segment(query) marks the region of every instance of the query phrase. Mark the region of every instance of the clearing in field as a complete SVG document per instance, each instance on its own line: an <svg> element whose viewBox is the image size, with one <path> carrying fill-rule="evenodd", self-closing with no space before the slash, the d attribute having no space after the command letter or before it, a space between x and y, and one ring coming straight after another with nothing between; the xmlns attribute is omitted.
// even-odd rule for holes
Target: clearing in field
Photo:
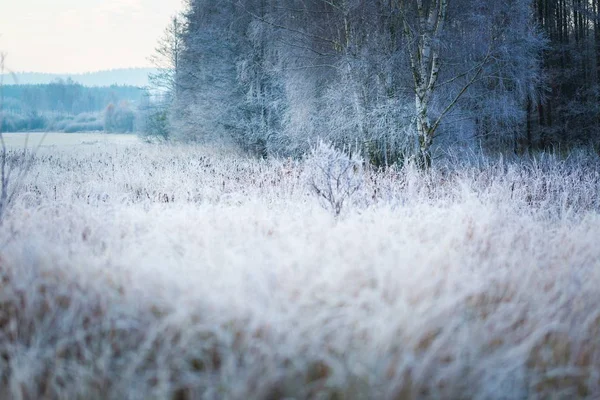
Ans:
<svg viewBox="0 0 600 400"><path fill-rule="evenodd" d="M139 139L138 135L128 134L87 133L58 133L38 132L30 133L2 133L7 147L15 150L22 149L27 146L27 148L34 149L38 147L57 147L102 144L112 144L127 145L139 143Z"/></svg>

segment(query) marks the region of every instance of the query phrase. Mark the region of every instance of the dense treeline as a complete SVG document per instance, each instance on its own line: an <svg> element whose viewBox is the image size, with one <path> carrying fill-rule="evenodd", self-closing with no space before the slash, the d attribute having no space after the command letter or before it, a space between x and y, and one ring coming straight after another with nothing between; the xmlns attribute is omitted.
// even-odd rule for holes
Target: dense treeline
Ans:
<svg viewBox="0 0 600 400"><path fill-rule="evenodd" d="M600 0L537 0L535 4L536 20L545 33L550 42L549 46L544 53L543 64L547 84L543 92L543 97L539 102L527 105L531 123L528 130L528 138L532 145L547 148L554 145L570 146L574 144L592 144L599 148L600 142Z"/></svg>
<svg viewBox="0 0 600 400"><path fill-rule="evenodd" d="M517 152L560 144L598 143L598 0L511 0L500 2L482 2L478 0L219 0L190 0L182 21L175 20L159 50L174 72L170 86L172 97L170 119L172 132L188 140L229 139L261 155L300 153L321 137L341 146L357 148L377 165L386 165L413 156L423 165L430 165L432 156L454 144Z"/></svg>
<svg viewBox="0 0 600 400"><path fill-rule="evenodd" d="M139 103L143 100L144 92L141 88L130 86L87 87L68 79L45 84L3 85L4 130L11 131L50 130L71 132L100 130L133 131L134 105Z"/></svg>

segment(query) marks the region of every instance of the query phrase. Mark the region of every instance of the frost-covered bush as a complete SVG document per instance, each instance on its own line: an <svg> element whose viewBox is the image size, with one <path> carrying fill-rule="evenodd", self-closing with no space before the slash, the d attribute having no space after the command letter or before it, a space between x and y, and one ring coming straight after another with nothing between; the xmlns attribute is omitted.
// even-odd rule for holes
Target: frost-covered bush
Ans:
<svg viewBox="0 0 600 400"><path fill-rule="evenodd" d="M345 203L349 201L354 194L360 189L363 181L363 159L355 153L350 153L336 149L333 145L320 141L318 145L314 147L306 160L306 169L307 179L311 189L319 198L322 204L327 208L332 211L335 216L339 216Z"/></svg>
<svg viewBox="0 0 600 400"><path fill-rule="evenodd" d="M134 131L135 113L132 109L130 104L126 101L121 101L117 107L111 103L107 106L104 112L104 130L107 132L117 132L121 133Z"/></svg>

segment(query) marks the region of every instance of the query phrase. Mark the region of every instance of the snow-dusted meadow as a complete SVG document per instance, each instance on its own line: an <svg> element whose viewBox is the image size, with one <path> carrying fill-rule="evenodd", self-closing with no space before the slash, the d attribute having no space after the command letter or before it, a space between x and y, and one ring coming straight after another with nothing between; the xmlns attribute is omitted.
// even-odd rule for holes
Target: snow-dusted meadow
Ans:
<svg viewBox="0 0 600 400"><path fill-rule="evenodd" d="M315 154L307 161L252 159L229 150L191 146L101 141L73 146L41 146L33 156L15 202L0 227L0 398L221 399L400 399L433 398L457 399L600 398L600 157L576 153L563 161L549 155L521 161L473 159L443 162L427 175L412 168L376 172L357 167L345 171L358 189L345 199L339 217L311 185L323 185L324 161ZM20 157L17 149L11 149L11 164Z"/></svg>

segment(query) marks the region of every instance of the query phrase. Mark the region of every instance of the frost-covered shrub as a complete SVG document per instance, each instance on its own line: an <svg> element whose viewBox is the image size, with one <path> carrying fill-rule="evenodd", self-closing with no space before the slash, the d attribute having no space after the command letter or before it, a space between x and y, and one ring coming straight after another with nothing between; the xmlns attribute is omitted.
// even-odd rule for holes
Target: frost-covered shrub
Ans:
<svg viewBox="0 0 600 400"><path fill-rule="evenodd" d="M159 105L154 107L149 107L138 114L138 131L141 136L147 138L155 137L156 138L167 139L169 136L169 121L167 108Z"/></svg>
<svg viewBox="0 0 600 400"><path fill-rule="evenodd" d="M308 183L311 189L319 198L324 207L332 211L335 216L339 216L345 203L361 188L363 181L363 159L355 153L350 153L336 149L330 144L320 141L318 145L313 148L309 156L306 160L306 171Z"/></svg>
<svg viewBox="0 0 600 400"><path fill-rule="evenodd" d="M121 101L118 106L113 105L112 103L107 106L104 113L104 130L107 132L116 132L121 133L134 131L135 114L129 103L125 101Z"/></svg>
<svg viewBox="0 0 600 400"><path fill-rule="evenodd" d="M2 117L2 127L3 131L10 132L17 132L24 131L28 130L30 126L30 122L28 117L24 115L18 114L9 113L5 113Z"/></svg>

